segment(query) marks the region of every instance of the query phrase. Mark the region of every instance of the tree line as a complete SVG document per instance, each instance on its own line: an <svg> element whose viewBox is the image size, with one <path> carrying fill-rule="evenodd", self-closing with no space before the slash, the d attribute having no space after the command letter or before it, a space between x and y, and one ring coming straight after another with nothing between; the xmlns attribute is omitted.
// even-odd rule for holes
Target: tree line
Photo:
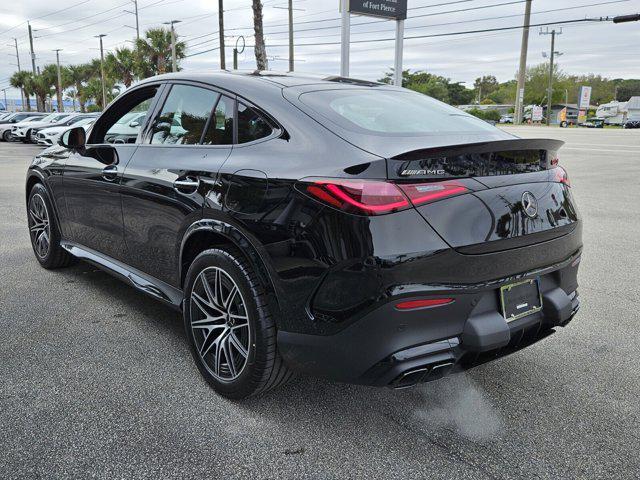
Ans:
<svg viewBox="0 0 640 480"><path fill-rule="evenodd" d="M122 47L106 54L103 63L106 97L107 103L118 95L123 85L126 89L135 81L171 71L171 31L165 28L154 28L146 31L143 37L135 40L132 48ZM101 60L97 58L85 63L76 65L60 66L62 97L73 102L74 111L78 107L82 112L95 110L99 111L104 108L102 95ZM36 108L40 111L44 111L47 100L58 95L58 77L56 64L47 64L36 74L23 70L15 72L9 81L13 87L21 90L27 111L32 109L31 97L35 98ZM186 44L176 39L176 57L179 63L185 56Z"/></svg>
<svg viewBox="0 0 640 480"><path fill-rule="evenodd" d="M430 96L453 105L466 105L476 103L485 105L498 104L514 104L516 95L517 83L515 79L500 83L494 75L486 75L476 79L472 88L468 88L459 82L453 82L448 78L422 71L403 70L403 86ZM554 70L553 93L552 103L577 103L580 86L592 86L591 104L598 105L615 100L628 101L631 96L640 96L640 79L609 79L597 74L577 75L570 75L563 72L555 65ZM527 69L526 73L525 104L544 105L547 99L549 72L549 63L542 63ZM393 70L386 74L380 81L386 83L392 83Z"/></svg>

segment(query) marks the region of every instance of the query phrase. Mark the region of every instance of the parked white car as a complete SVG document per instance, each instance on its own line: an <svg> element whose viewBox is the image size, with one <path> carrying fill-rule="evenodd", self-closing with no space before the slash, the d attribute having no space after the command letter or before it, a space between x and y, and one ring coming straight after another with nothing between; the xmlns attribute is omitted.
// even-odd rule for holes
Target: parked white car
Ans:
<svg viewBox="0 0 640 480"><path fill-rule="evenodd" d="M18 112L7 117L0 121L0 139L4 141L9 141L11 138L11 131L14 126L26 121L37 121L43 118L46 115L41 113L35 112Z"/></svg>
<svg viewBox="0 0 640 480"><path fill-rule="evenodd" d="M67 129L83 126L87 130L93 123L96 120L97 116L83 116L69 125L45 128L38 131L35 137L37 144L45 146L49 146L57 144L60 137Z"/></svg>
<svg viewBox="0 0 640 480"><path fill-rule="evenodd" d="M46 126L49 124L57 124L72 116L77 116L77 113L62 113L54 112L36 121L22 122L17 123L12 127L11 134L12 139L27 142L30 138L31 129Z"/></svg>

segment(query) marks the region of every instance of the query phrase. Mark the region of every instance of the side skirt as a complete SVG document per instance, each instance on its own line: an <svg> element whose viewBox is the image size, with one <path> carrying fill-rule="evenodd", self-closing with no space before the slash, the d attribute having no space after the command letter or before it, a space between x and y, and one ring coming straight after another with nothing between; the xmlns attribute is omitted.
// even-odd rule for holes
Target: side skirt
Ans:
<svg viewBox="0 0 640 480"><path fill-rule="evenodd" d="M183 298L183 292L179 289L129 266L121 262L96 251L75 243L62 240L61 247L68 251L71 255L94 265L119 279L124 281L138 290L168 305L177 310L181 310Z"/></svg>

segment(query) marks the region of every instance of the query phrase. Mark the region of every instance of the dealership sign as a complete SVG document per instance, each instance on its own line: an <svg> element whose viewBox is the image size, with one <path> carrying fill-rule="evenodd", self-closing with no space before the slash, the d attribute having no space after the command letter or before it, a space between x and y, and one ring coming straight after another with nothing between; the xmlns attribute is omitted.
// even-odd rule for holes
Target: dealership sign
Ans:
<svg viewBox="0 0 640 480"><path fill-rule="evenodd" d="M358 14L381 17L399 20L404 20L407 16L407 0L350 0L349 5L349 12L356 14Z"/></svg>
<svg viewBox="0 0 640 480"><path fill-rule="evenodd" d="M398 86L402 86L403 43L404 37L404 22L407 17L407 0L341 0L341 52L340 75L343 77L349 77L350 51L350 40L351 14L379 17L395 21L396 27L394 65L394 85Z"/></svg>

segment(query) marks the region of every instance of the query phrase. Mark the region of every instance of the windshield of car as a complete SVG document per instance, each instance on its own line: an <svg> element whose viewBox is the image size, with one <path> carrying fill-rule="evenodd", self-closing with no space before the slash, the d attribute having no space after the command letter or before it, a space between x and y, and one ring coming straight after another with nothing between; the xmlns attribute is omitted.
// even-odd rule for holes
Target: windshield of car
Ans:
<svg viewBox="0 0 640 480"><path fill-rule="evenodd" d="M315 91L301 95L300 100L318 113L344 128L360 132L388 135L420 135L447 132L469 132L474 133L496 130L493 126L456 108L445 104L423 94L412 92L370 89L350 89Z"/></svg>
<svg viewBox="0 0 640 480"><path fill-rule="evenodd" d="M59 115L54 115L52 119L48 120L51 122L49 123L55 123L63 121L65 119L71 115L69 114L57 114Z"/></svg>
<svg viewBox="0 0 640 480"><path fill-rule="evenodd" d="M51 113L45 116L39 117L39 120L45 122L51 122L55 117L59 115L60 114L55 113Z"/></svg>

